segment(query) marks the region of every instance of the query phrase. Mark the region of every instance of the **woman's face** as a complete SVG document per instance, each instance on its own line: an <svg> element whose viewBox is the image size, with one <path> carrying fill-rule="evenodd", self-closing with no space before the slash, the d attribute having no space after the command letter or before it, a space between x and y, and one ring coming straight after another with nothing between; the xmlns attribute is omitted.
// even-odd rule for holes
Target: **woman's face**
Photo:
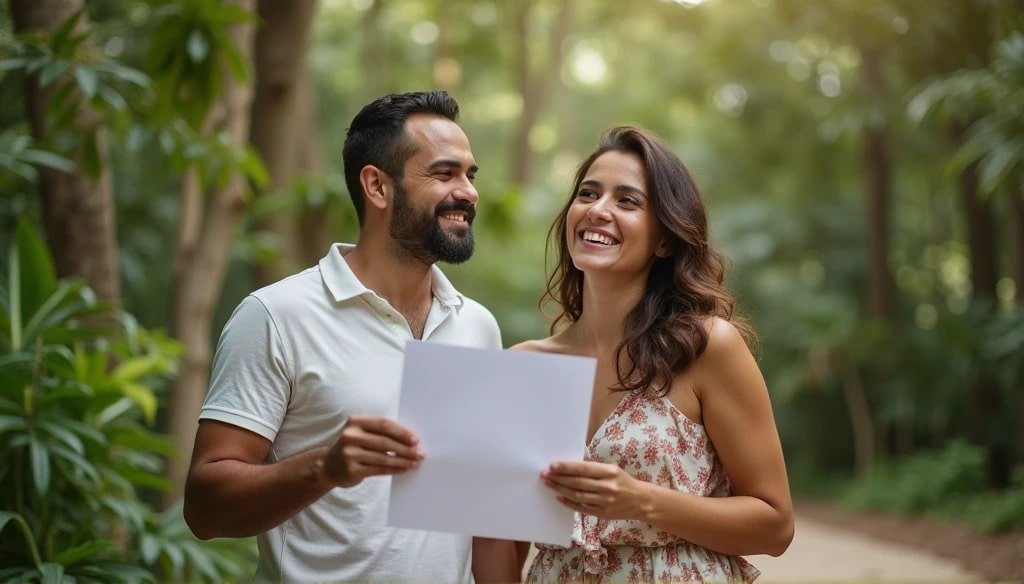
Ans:
<svg viewBox="0 0 1024 584"><path fill-rule="evenodd" d="M569 252L575 266L583 272L614 272L626 275L646 275L658 252L666 249L661 227L654 209L643 164L638 156L627 152L611 151L599 156L586 171L567 213L566 235Z"/></svg>

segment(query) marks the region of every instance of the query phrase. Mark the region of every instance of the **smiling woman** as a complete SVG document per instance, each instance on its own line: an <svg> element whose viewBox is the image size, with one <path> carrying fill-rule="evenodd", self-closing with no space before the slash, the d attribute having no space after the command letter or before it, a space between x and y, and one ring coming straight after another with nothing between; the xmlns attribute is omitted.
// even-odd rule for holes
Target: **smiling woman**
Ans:
<svg viewBox="0 0 1024 584"><path fill-rule="evenodd" d="M571 194L550 232L558 260L545 295L560 306L549 338L520 344L515 349L597 357L597 366L585 461L554 461L540 476L561 503L576 511L571 547L541 545L528 573L528 582L600 581L605 582L753 581L759 572L739 556L750 554L782 554L793 537L793 515L784 464L765 383L747 345L754 335L734 313L734 301L722 285L724 272L722 257L710 243L704 201L684 164L651 133L631 126L606 131L597 149L580 165ZM508 542L504 552L494 543L494 558L524 557L522 546L513 555Z"/></svg>

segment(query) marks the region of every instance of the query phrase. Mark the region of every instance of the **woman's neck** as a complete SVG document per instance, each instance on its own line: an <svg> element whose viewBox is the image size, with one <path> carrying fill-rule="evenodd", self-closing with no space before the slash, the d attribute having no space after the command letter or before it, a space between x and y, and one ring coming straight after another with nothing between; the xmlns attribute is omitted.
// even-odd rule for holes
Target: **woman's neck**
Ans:
<svg viewBox="0 0 1024 584"><path fill-rule="evenodd" d="M646 276L626 279L616 278L607 274L585 275L583 287L583 307L580 317L572 326L570 332L574 343L587 352L597 356L613 354L622 341L625 318L641 298L646 287Z"/></svg>

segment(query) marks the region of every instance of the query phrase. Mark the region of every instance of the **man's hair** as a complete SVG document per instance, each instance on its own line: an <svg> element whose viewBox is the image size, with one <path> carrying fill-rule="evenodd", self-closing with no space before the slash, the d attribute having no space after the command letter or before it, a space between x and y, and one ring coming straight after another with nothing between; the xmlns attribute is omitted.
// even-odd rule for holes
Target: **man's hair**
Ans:
<svg viewBox="0 0 1024 584"><path fill-rule="evenodd" d="M431 114L457 121L459 110L458 102L445 91L435 91L394 94L381 97L368 104L354 117L348 130L343 149L343 164L346 184L358 216L359 224L363 224L365 217L365 206L364 195L359 176L365 166L372 165L381 169L397 183L402 182L404 163L415 151L416 146L405 133L404 128L407 118L414 114Z"/></svg>

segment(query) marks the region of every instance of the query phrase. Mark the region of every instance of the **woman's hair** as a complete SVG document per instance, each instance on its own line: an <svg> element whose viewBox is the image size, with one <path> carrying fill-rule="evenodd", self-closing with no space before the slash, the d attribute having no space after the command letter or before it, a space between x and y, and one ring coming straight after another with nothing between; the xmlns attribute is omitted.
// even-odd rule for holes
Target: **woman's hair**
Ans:
<svg viewBox="0 0 1024 584"><path fill-rule="evenodd" d="M541 300L542 309L549 298L560 307L550 326L553 334L561 322L574 323L582 315L584 274L572 263L566 233L568 212L591 165L602 154L615 151L637 155L645 169L648 194L671 252L667 257L656 258L648 276L643 295L627 315L623 328L623 340L616 352L617 390L638 390L656 386L663 395L668 392L672 380L702 354L708 344L707 317L720 317L733 324L749 344L755 341L754 332L735 313L735 301L723 286L724 270L723 256L709 241L706 209L701 195L689 172L680 159L651 132L634 126L619 126L604 132L597 148L579 167L569 199L548 232L548 251L554 242L557 250L557 263L547 282L547 289Z"/></svg>

